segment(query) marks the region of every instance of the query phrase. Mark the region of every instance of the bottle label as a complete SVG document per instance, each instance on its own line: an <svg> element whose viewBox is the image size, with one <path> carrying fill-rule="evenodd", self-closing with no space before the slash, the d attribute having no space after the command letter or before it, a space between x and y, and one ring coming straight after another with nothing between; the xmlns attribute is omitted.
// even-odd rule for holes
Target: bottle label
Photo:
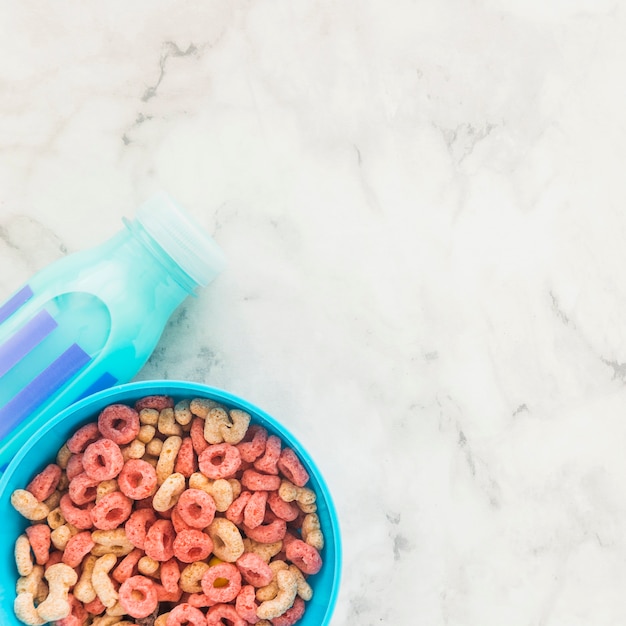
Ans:
<svg viewBox="0 0 626 626"><path fill-rule="evenodd" d="M108 340L111 326L110 314L104 302L95 295L83 292L71 292L60 295L46 302L44 306L35 310L25 305L32 297L33 291L27 285L0 308L0 320L14 315L20 326L8 337L0 339L0 438L4 437L14 427L48 401L98 356ZM117 378L105 372L85 390L83 385L75 394L82 397L115 384ZM74 397L72 402L80 398Z"/></svg>
<svg viewBox="0 0 626 626"><path fill-rule="evenodd" d="M21 307L26 302L33 296L33 292L29 285L27 285L16 293L0 307L0 323L4 322L7 319Z"/></svg>

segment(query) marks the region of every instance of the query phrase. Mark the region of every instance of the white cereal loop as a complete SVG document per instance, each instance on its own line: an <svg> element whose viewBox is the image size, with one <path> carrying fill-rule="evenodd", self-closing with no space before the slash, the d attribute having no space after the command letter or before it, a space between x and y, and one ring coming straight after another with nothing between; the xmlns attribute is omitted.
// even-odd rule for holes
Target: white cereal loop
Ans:
<svg viewBox="0 0 626 626"><path fill-rule="evenodd" d="M26 535L22 534L18 538L15 543L14 555L18 573L22 576L28 576L33 570L34 565L31 552L31 545Z"/></svg>

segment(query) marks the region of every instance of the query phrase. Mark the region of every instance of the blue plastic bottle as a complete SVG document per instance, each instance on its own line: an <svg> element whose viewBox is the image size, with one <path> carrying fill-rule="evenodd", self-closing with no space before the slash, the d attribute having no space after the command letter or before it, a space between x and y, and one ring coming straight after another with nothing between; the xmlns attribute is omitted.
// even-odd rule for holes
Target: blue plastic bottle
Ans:
<svg viewBox="0 0 626 626"><path fill-rule="evenodd" d="M224 267L224 257L215 242L165 195L157 195L139 208L133 221L124 219L126 228L98 247L67 256L36 274L0 307L0 456L10 459L26 439L45 421L80 398L118 383L128 382L144 364L152 352L172 311L199 286L206 286ZM6 435L21 424L19 436L5 439Z"/></svg>

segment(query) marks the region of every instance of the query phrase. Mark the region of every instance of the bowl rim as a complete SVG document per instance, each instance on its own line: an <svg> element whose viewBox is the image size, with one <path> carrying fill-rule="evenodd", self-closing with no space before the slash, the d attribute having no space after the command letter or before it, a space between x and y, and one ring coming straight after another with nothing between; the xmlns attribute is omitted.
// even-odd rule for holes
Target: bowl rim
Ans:
<svg viewBox="0 0 626 626"><path fill-rule="evenodd" d="M117 401L122 402L129 400L140 392L144 395L181 394L193 392L207 395L214 399L221 400L227 405L233 405L265 420L281 433L290 444L295 444L299 454L303 459L319 485L325 499L333 533L334 562L332 576L332 584L323 621L320 626L329 624L337 602L342 572L342 553L341 530L337 513L329 488L317 465L306 449L287 427L259 407L235 394L220 388L192 381L159 379L149 379L117 385L87 396L62 410L32 433L7 465L0 477L0 495L4 494L8 483L16 469L42 437L59 423L71 415L104 402L102 409L108 403Z"/></svg>

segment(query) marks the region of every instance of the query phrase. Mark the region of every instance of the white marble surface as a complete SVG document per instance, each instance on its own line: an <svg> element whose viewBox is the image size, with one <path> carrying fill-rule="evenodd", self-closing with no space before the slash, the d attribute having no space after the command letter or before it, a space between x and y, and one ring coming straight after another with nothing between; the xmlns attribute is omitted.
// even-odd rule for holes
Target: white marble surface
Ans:
<svg viewBox="0 0 626 626"><path fill-rule="evenodd" d="M344 531L345 571L333 625L518 626L614 626L626 622L626 124L626 7L617 0L321 0L316 2L277 0L114 0L103 2L5 0L0 7L0 295L3 299L35 270L64 254L97 244L121 227L120 219L158 188L173 194L216 238L229 257L229 269L210 287L176 313L141 378L186 378L228 389L259 405L289 426L317 458L336 499Z"/></svg>

